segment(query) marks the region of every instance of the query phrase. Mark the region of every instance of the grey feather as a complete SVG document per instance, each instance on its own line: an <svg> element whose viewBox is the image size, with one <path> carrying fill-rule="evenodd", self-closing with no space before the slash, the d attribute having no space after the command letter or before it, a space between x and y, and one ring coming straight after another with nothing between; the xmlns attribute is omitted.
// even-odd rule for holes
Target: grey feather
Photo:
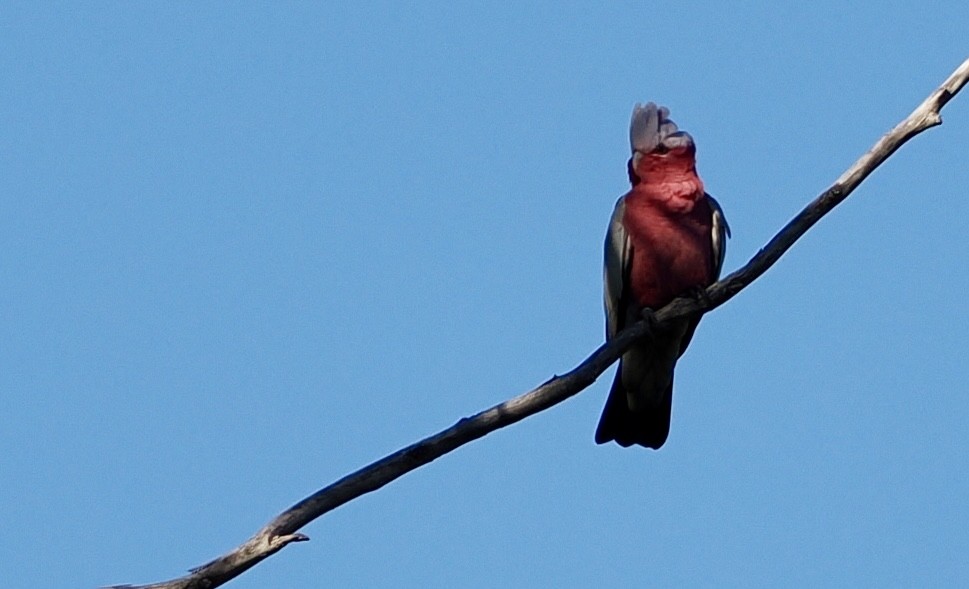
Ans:
<svg viewBox="0 0 969 589"><path fill-rule="evenodd" d="M606 235L604 251L604 302L606 317L606 338L611 339L622 329L624 310L621 305L624 286L628 279L630 250L631 244L623 224L623 220L625 205L624 199L620 197L615 206Z"/></svg>
<svg viewBox="0 0 969 589"><path fill-rule="evenodd" d="M649 102L644 106L640 104L635 104L630 125L630 144L632 152L648 153L655 149L661 140L660 133L660 112L655 103Z"/></svg>
<svg viewBox="0 0 969 589"><path fill-rule="evenodd" d="M633 111L630 124L630 146L633 153L648 154L662 144L669 149L691 145L693 140L689 133L679 130L675 122L669 118L670 110L665 107L659 107L654 103L650 102L645 105L636 104Z"/></svg>
<svg viewBox="0 0 969 589"><path fill-rule="evenodd" d="M726 242L730 235L730 229L725 217L722 209L717 201L707 193L706 197L712 210L712 232L711 236L713 253L715 261L715 277L719 279L725 259L726 251Z"/></svg>

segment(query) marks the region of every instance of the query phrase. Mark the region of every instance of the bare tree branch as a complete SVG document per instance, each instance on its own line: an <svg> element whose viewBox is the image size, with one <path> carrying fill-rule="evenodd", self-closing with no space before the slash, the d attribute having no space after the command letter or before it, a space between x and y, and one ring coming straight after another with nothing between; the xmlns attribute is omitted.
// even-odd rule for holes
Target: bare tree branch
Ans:
<svg viewBox="0 0 969 589"><path fill-rule="evenodd" d="M304 499L279 515L239 547L177 579L144 586L121 585L114 588L145 589L198 589L219 587L289 544L310 539L297 531L322 515L362 495L376 490L405 474L495 430L508 426L563 401L587 388L636 341L649 333L651 321L642 319L599 348L569 373L553 378L529 392L467 418L436 434L404 448L347 476ZM966 60L952 75L906 118L885 135L832 185L799 213L744 266L708 288L705 295L694 299L678 298L654 314L654 320L661 324L707 312L723 304L764 273L802 236L822 217L840 203L875 169L912 137L941 123L940 110L969 80L969 60Z"/></svg>

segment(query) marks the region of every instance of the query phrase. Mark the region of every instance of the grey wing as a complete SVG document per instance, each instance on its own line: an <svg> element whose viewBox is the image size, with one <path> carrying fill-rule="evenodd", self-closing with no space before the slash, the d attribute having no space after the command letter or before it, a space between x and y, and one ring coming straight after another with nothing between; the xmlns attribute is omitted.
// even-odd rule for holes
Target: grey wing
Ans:
<svg viewBox="0 0 969 589"><path fill-rule="evenodd" d="M622 222L623 218L625 205L624 198L620 198L617 202L609 224L605 240L604 265L604 302L606 318L606 334L607 340L615 336L623 327L625 317L624 300L625 290L628 277L631 249L630 241Z"/></svg>
<svg viewBox="0 0 969 589"><path fill-rule="evenodd" d="M715 276L719 279L725 258L726 252L726 244L727 238L731 236L729 226L726 220L722 209L717 201L708 194L706 195L712 211L712 247L715 265L714 272Z"/></svg>
<svg viewBox="0 0 969 589"><path fill-rule="evenodd" d="M711 195L705 194L711 208L712 218L711 244L714 261L714 273L715 279L719 279L725 259L727 238L730 237L730 229L719 203ZM696 317L690 321L681 343L679 354L682 355L691 341L701 317Z"/></svg>

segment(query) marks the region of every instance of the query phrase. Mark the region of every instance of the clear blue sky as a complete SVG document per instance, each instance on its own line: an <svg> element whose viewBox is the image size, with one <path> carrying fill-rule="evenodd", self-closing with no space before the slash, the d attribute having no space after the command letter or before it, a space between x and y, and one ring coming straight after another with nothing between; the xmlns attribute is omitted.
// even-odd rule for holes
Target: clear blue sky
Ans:
<svg viewBox="0 0 969 589"><path fill-rule="evenodd" d="M658 100L697 139L700 173L733 224L726 268L737 268L968 56L969 4L955 0L927 6L920 2L574 3L253 3L4 2L0 12L0 583L5 587L79 588L165 580L230 549L291 503L354 469L571 368L602 341L601 246L614 200L626 190L627 120L635 101ZM969 93L948 105L944 124L909 143L758 282L705 320L678 369L671 437L661 452L594 445L592 436L612 373L560 406L485 438L307 526L312 543L293 545L229 585L233 587L819 587L964 586L969 580L969 338L966 221L969 216Z"/></svg>

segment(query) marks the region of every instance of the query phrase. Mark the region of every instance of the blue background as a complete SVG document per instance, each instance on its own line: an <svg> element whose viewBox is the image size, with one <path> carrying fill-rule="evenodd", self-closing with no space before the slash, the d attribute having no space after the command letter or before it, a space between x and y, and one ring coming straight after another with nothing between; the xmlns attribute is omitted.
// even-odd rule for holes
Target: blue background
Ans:
<svg viewBox="0 0 969 589"><path fill-rule="evenodd" d="M5 587L84 587L165 580L228 550L298 499L369 462L569 369L602 342L601 246L613 201L627 189L628 118L635 101L658 100L699 143L699 171L734 227L725 269L738 268L794 214L929 94L967 55L968 6L965 2L525 3L503 6L487 2L393 3L2 3L0 24L0 579ZM576 398L443 458L308 525L313 542L291 546L230 584L234 587L963 586L969 579L969 433L966 235L969 183L969 94L944 110L945 123L907 144L757 283L706 319L678 368L672 434L661 452L593 445L592 437L612 372Z"/></svg>

